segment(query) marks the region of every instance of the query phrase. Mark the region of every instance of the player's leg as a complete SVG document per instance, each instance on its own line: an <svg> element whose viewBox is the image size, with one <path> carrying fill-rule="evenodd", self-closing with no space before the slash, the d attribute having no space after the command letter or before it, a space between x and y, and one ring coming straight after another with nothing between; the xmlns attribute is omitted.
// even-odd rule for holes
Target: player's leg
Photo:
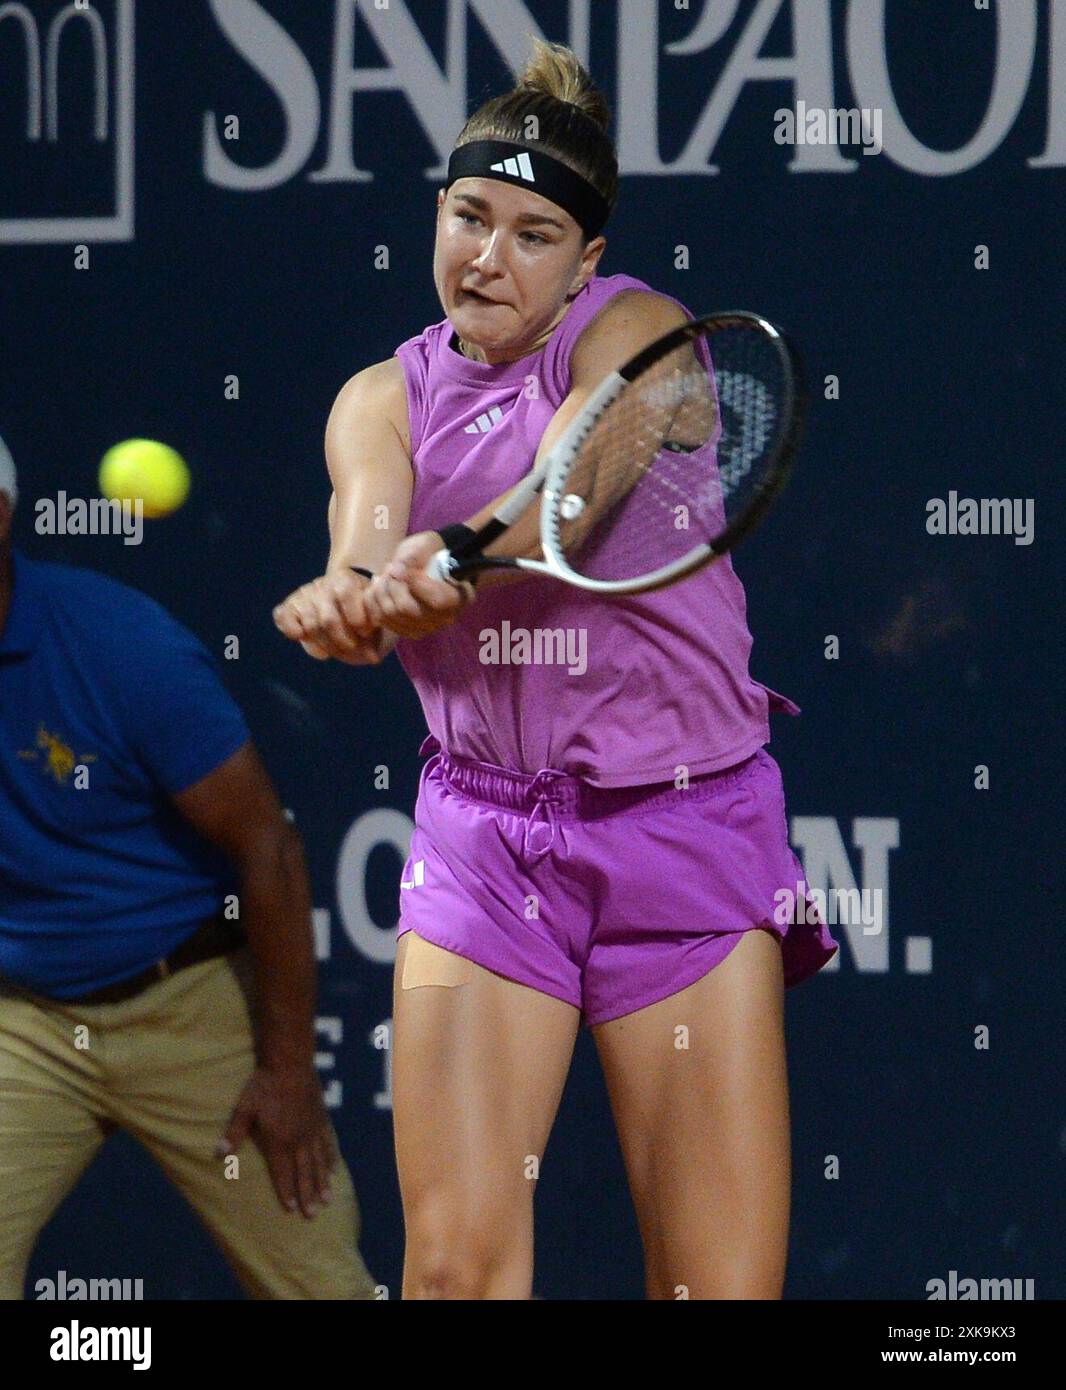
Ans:
<svg viewBox="0 0 1066 1390"><path fill-rule="evenodd" d="M485 1299L528 1299L531 1293L533 1254L533 1196L537 1174L565 1082L579 1022L575 1006L490 971L408 931L399 940L394 988L393 1086L396 1145L406 1231L404 1298Z"/></svg>
<svg viewBox="0 0 1066 1390"><path fill-rule="evenodd" d="M332 1199L311 1218L285 1211L276 1198L265 1159L251 1136L241 1146L236 1167L214 1153L238 1098L256 1065L252 1016L253 987L249 952L244 948L226 957L188 967L117 1009L123 1010L122 1053L115 1053L116 1114L125 1128L143 1143L205 1223L248 1293L257 1298L308 1299L371 1299L376 1287L358 1252L360 1215L350 1176L342 1158L331 1172Z"/></svg>
<svg viewBox="0 0 1066 1390"><path fill-rule="evenodd" d="M67 1014L0 987L0 1300L22 1299L26 1267L40 1231L90 1163L109 1131L100 1111L101 1074L94 1036L75 1035L73 1022Z"/></svg>
<svg viewBox="0 0 1066 1390"><path fill-rule="evenodd" d="M584 978L584 1006L605 1067L646 1249L648 1294L710 1298L780 1297L785 1270L790 1194L790 1133L783 1017L783 990L817 972L838 949L823 925L795 912L787 923L779 912L779 892L803 893L802 868L789 847L781 769L763 748L741 763L654 796L634 813L611 814L582 849L604 884Z"/></svg>
<svg viewBox="0 0 1066 1390"><path fill-rule="evenodd" d="M786 1262L790 1197L790 1130L783 1018L783 975L780 943L768 930L748 930L721 963L695 983L670 996L592 1029L602 1060L644 1245L648 1298L773 1299L781 1296Z"/></svg>

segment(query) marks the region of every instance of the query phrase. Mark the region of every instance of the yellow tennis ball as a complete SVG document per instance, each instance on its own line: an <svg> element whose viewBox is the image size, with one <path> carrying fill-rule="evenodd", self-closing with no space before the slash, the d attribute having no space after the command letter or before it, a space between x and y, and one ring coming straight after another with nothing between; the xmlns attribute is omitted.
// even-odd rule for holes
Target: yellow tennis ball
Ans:
<svg viewBox="0 0 1066 1390"><path fill-rule="evenodd" d="M106 452L100 464L99 481L101 493L107 498L121 501L141 499L145 518L163 517L178 509L184 502L189 492L190 476L186 462L176 450L161 442L145 439L130 439L115 445Z"/></svg>

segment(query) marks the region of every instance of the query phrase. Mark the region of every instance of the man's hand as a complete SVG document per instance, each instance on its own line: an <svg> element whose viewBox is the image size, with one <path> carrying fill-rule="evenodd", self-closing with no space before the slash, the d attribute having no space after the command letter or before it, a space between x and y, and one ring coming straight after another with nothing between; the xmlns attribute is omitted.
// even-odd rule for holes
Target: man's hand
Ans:
<svg viewBox="0 0 1066 1390"><path fill-rule="evenodd" d="M336 1148L317 1075L312 1067L273 1072L260 1065L243 1090L215 1153L219 1156L236 1153L250 1133L265 1157L278 1200L287 1211L299 1210L309 1219L332 1198L329 1177L337 1161Z"/></svg>
<svg viewBox="0 0 1066 1390"><path fill-rule="evenodd" d="M429 561L443 546L443 540L437 532L423 532L407 537L399 546L384 570L367 587L362 596L364 613L367 619L401 637L418 638L436 631L450 623L475 597L474 587L468 580L460 586L431 578L425 571Z"/></svg>
<svg viewBox="0 0 1066 1390"><path fill-rule="evenodd" d="M272 611L275 624L284 635L299 643L308 654L319 660L333 658L352 665L379 664L393 647L395 640L375 622L368 620L364 605L364 594L369 580L351 571L335 571L301 586Z"/></svg>

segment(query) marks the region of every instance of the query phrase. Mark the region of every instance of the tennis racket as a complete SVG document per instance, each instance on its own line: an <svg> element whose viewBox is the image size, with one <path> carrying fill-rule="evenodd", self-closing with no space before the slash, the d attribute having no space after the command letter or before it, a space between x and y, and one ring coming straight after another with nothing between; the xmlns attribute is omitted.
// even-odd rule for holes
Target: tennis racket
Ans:
<svg viewBox="0 0 1066 1390"><path fill-rule="evenodd" d="M777 327L757 314L741 311L709 315L671 330L606 377L556 443L484 526L452 548L437 552L427 570L434 577L456 582L485 569L519 569L550 576L590 591L622 593L646 591L672 584L728 553L762 521L786 481L799 443L806 401L801 363L794 347ZM540 558L486 556L483 550L513 525L540 493Z"/></svg>

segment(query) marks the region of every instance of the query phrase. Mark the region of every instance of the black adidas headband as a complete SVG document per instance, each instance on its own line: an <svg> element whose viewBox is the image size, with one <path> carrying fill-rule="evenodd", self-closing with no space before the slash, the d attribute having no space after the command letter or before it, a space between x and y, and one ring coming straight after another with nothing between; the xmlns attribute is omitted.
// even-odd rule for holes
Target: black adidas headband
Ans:
<svg viewBox="0 0 1066 1390"><path fill-rule="evenodd" d="M453 150L448 163L446 189L459 178L468 177L492 178L534 191L568 212L581 227L589 239L595 237L606 223L609 211L607 202L587 180L561 161L542 151L512 142L495 140L474 140Z"/></svg>

